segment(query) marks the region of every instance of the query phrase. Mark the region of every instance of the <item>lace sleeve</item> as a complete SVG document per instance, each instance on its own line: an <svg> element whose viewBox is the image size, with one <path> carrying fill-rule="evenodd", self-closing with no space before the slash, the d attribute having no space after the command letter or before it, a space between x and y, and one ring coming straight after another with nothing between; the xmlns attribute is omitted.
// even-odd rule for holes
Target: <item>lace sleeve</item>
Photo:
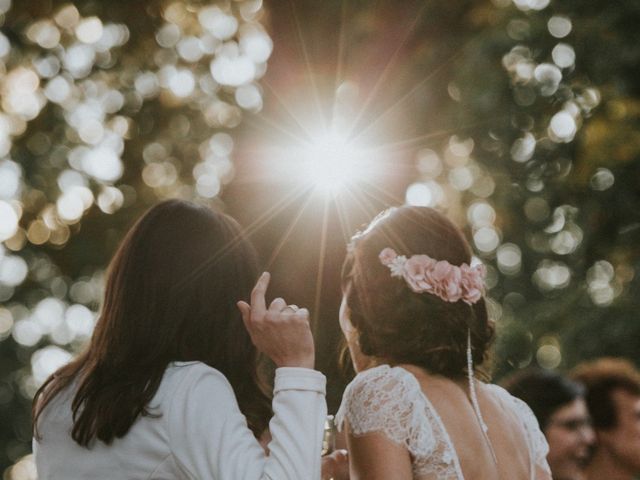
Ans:
<svg viewBox="0 0 640 480"><path fill-rule="evenodd" d="M412 455L423 457L429 455L434 449L436 443L430 424L424 420L424 407L420 408L419 399L420 393L415 383L408 381L403 371L383 365L358 374L345 391L341 407L336 415L337 428L342 430L344 421L348 421L351 435L359 436L374 432L382 433L390 440L407 448Z"/></svg>
<svg viewBox="0 0 640 480"><path fill-rule="evenodd" d="M549 452L549 447L545 437L540 428L537 419L529 406L522 400L512 396L511 399L513 403L515 411L522 420L526 429L534 464L537 467L550 474L551 474L546 458Z"/></svg>

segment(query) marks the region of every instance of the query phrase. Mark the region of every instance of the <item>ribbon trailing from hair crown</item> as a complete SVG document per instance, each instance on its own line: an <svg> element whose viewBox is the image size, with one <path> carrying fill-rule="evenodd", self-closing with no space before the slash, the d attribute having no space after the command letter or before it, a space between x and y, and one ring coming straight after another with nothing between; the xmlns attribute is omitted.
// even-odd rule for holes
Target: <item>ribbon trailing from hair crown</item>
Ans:
<svg viewBox="0 0 640 480"><path fill-rule="evenodd" d="M391 248L385 248L380 252L379 257L381 263L390 269L392 277L403 278L411 290L417 293L429 293L437 296L446 302L456 302L461 300L470 305L479 301L482 297L484 290L484 278L486 274L486 267L481 264L472 267L466 264L455 266L444 260L438 261L424 254L413 255L407 259L405 255L399 255Z"/></svg>

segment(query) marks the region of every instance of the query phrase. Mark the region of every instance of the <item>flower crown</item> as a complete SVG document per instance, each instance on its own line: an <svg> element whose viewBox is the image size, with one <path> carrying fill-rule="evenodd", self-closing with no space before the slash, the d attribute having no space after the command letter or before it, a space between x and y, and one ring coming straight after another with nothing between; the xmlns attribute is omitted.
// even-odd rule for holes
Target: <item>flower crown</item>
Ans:
<svg viewBox="0 0 640 480"><path fill-rule="evenodd" d="M430 293L448 302L455 302L461 300L470 305L480 301L484 290L484 278L486 274L486 267L481 264L472 267L466 264L455 266L444 260L438 261L426 255L413 255L407 259L405 255L398 255L392 248L385 248L380 252L379 257L381 263L390 269L392 277L403 277L410 289L417 293Z"/></svg>

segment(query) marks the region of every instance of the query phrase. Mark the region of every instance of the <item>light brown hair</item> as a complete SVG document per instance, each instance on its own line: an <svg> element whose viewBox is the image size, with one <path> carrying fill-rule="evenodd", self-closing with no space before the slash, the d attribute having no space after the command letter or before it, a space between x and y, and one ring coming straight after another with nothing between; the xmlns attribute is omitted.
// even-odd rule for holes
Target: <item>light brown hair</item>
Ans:
<svg viewBox="0 0 640 480"><path fill-rule="evenodd" d="M640 374L633 364L625 359L605 357L592 361L582 363L575 367L571 374L573 378L585 385L586 389L585 399L595 428L605 430L617 427L617 414L613 398L613 391L622 390L633 395L640 396Z"/></svg>

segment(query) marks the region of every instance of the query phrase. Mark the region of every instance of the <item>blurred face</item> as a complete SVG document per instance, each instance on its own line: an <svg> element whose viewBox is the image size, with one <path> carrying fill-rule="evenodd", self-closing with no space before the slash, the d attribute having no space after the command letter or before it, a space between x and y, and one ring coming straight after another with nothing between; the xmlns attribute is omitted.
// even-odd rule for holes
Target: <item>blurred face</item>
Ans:
<svg viewBox="0 0 640 480"><path fill-rule="evenodd" d="M613 429L599 432L598 438L600 443L599 446L605 449L625 470L634 475L640 474L640 396L632 394L624 390L618 390L612 391L612 397L616 412L617 424Z"/></svg>
<svg viewBox="0 0 640 480"><path fill-rule="evenodd" d="M583 468L588 459L590 448L594 444L595 437L591 426L586 404L582 398L578 398L556 410L551 417L544 432L549 445L549 453L547 457L554 479L561 480L577 480L583 478Z"/></svg>

